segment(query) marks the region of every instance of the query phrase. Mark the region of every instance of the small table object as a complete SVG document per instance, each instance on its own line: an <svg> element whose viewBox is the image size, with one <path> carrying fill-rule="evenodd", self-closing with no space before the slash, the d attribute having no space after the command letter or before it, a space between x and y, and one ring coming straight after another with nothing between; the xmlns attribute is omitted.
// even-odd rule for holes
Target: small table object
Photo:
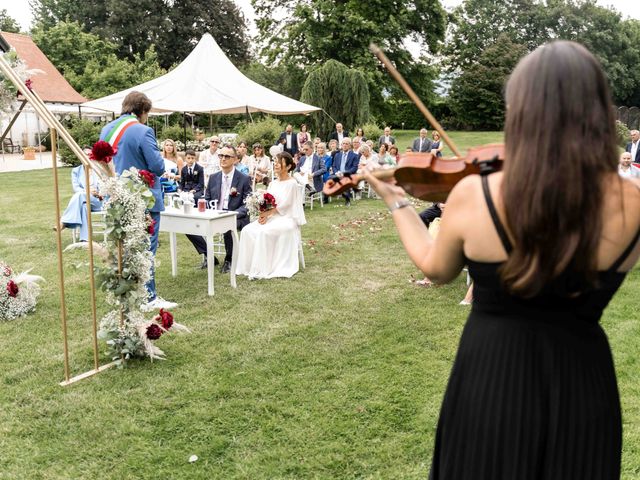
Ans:
<svg viewBox="0 0 640 480"><path fill-rule="evenodd" d="M168 208L161 213L160 232L168 232L170 236L170 252L172 267L172 277L177 276L177 246L176 233L200 235L206 238L207 250L208 296L214 296L214 266L213 235L231 231L233 243L233 250L230 275L231 287L236 288L236 278L235 274L237 259L237 253L239 246L236 218L238 212L232 211L208 210L201 212L194 208L189 214L180 209Z"/></svg>

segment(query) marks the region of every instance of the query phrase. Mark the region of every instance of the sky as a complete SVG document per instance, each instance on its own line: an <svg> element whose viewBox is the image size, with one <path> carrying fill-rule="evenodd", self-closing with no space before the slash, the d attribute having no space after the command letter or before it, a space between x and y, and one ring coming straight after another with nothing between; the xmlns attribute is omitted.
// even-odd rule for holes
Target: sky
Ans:
<svg viewBox="0 0 640 480"><path fill-rule="evenodd" d="M29 29L32 18L31 12L27 0L0 0L0 9L6 9L8 14L16 20L25 31ZM597 0L598 4L604 6L611 6L618 11L622 13L623 18L630 17L640 19L640 8L638 8L638 0ZM255 14L250 4L250 0L235 0L237 4L241 7L247 19L251 24L250 29L253 33L255 30L255 25L253 21ZM460 4L463 0L441 0L446 9L452 8Z"/></svg>

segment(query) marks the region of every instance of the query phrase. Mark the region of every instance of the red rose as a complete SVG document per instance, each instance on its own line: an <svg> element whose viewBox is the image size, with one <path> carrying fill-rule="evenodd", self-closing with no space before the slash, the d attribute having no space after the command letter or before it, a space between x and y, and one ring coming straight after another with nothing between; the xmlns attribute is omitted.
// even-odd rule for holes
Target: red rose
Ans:
<svg viewBox="0 0 640 480"><path fill-rule="evenodd" d="M11 280L7 283L6 288L7 292L10 297L16 297L19 291L19 288L17 284L12 280Z"/></svg>
<svg viewBox="0 0 640 480"><path fill-rule="evenodd" d="M107 163L111 162L112 158L116 154L110 143L100 140L93 145L89 158L96 161Z"/></svg>
<svg viewBox="0 0 640 480"><path fill-rule="evenodd" d="M147 231L149 235L154 235L156 222L154 219L151 219L151 223L147 226Z"/></svg>
<svg viewBox="0 0 640 480"><path fill-rule="evenodd" d="M153 323L147 327L146 332L147 338L151 340L156 340L160 338L163 332L161 328L160 328L157 324Z"/></svg>
<svg viewBox="0 0 640 480"><path fill-rule="evenodd" d="M231 197L236 197L238 194L237 188L233 187L230 189L230 193L229 193Z"/></svg>
<svg viewBox="0 0 640 480"><path fill-rule="evenodd" d="M163 310L165 309L160 309L159 315L158 315L163 327L165 330L169 330L173 324L173 316L170 312Z"/></svg>
<svg viewBox="0 0 640 480"><path fill-rule="evenodd" d="M262 205L260 205L260 211L266 211L277 207L277 204L275 198L272 194L266 192L263 196L264 201Z"/></svg>
<svg viewBox="0 0 640 480"><path fill-rule="evenodd" d="M140 170L138 173L143 182L150 188L154 188L153 187L155 183L155 175L152 173L146 170Z"/></svg>

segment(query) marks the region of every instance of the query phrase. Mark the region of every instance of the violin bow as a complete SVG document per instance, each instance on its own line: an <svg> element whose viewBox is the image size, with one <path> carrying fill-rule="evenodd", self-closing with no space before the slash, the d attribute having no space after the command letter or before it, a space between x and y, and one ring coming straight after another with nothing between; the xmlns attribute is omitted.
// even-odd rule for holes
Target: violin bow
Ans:
<svg viewBox="0 0 640 480"><path fill-rule="evenodd" d="M398 71L380 48L375 44L371 42L369 49L384 65L388 71L418 108L423 115L437 131L456 157L463 157L457 147L445 131L441 125L430 112L421 100Z"/></svg>

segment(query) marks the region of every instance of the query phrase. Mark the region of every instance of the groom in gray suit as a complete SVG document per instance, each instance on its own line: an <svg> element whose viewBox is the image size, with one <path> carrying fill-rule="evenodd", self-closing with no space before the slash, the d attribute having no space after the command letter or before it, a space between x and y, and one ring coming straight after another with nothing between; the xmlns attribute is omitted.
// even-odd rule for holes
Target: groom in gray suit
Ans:
<svg viewBox="0 0 640 480"><path fill-rule="evenodd" d="M241 231L250 221L245 202L246 197L252 193L250 177L235 169L234 165L237 155L235 148L230 145L226 145L218 153L221 171L210 176L205 195L207 203L212 200L218 200L217 209L238 212L237 219L237 230ZM230 271L233 249L233 239L230 231L224 233L225 257L221 272L226 274ZM207 268L207 262L212 260L206 258L207 248L205 237L187 234L187 236L199 253L204 256L201 268Z"/></svg>

